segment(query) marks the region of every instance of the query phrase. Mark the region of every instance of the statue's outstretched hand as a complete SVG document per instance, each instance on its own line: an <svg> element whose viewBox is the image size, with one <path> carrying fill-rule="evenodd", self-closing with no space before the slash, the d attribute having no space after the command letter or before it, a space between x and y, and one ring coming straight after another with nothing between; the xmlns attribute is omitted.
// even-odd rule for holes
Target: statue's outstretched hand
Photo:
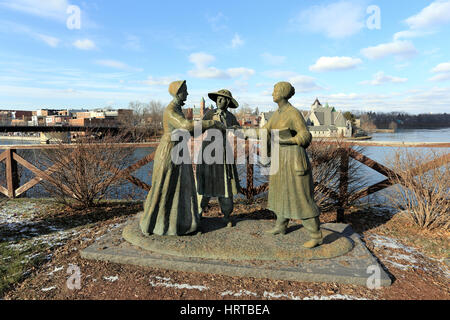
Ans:
<svg viewBox="0 0 450 320"><path fill-rule="evenodd" d="M219 121L215 121L214 126L214 128L218 129L222 131L226 131L227 127L221 122Z"/></svg>

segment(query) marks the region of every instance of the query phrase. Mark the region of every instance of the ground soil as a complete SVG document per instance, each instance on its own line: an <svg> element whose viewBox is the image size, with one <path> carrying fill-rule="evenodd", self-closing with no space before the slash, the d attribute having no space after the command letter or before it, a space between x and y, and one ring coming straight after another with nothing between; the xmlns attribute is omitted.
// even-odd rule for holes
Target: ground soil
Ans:
<svg viewBox="0 0 450 320"><path fill-rule="evenodd" d="M350 224L361 235L367 246L378 259L394 281L391 287L374 290L362 286L327 283L305 283L264 279L246 278L173 271L85 260L80 257L80 250L92 244L98 237L119 226L141 209L141 203L134 206L119 204L102 206L100 214L97 210L80 213L67 208L62 211L51 212L37 219L47 219L77 225L79 232L59 246L51 249L51 259L37 266L25 277L10 287L4 294L3 299L88 299L137 300L141 299L164 300L279 299L390 299L402 300L417 299L446 300L450 299L448 261L448 244L449 234L445 232L430 233L419 230L404 216L393 216L386 210L374 208L356 209L350 210L346 213L345 222ZM253 204L241 203L236 206L235 213L258 217L274 218L273 214L265 209L265 202L261 200ZM66 272L71 265L79 267L81 274L80 288L72 290L68 289L71 275ZM322 222L335 222L336 214L331 212L321 215ZM213 203L206 215L213 216L220 216L217 203Z"/></svg>

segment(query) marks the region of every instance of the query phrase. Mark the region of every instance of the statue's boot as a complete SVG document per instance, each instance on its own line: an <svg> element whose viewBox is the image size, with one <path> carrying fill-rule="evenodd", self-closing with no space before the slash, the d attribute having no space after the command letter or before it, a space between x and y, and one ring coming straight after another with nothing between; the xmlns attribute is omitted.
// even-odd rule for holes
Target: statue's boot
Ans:
<svg viewBox="0 0 450 320"><path fill-rule="evenodd" d="M232 228L233 226L233 222L231 218L231 212L232 214L234 208L233 199L232 197L227 198L223 197L219 197L219 204L222 212L224 216L223 220L226 225L227 228Z"/></svg>
<svg viewBox="0 0 450 320"><path fill-rule="evenodd" d="M289 219L277 219L275 227L273 229L266 231L266 233L274 235L276 235L280 234L285 235L287 231L287 227L289 222Z"/></svg>
<svg viewBox="0 0 450 320"><path fill-rule="evenodd" d="M310 240L303 244L303 247L310 249L318 246L322 244L323 242L323 235L321 230L320 229L320 222L318 217L314 217L316 218L307 219L303 220L302 223L305 228L308 232L310 236L311 240Z"/></svg>
<svg viewBox="0 0 450 320"><path fill-rule="evenodd" d="M315 233L310 233L311 238L312 239L303 244L303 247L310 249L311 249L320 245L323 244L323 238L322 231L319 231Z"/></svg>
<svg viewBox="0 0 450 320"><path fill-rule="evenodd" d="M198 205L200 219L203 219L203 214L206 210L208 207L210 199L209 197L198 195L198 199L199 207Z"/></svg>
<svg viewBox="0 0 450 320"><path fill-rule="evenodd" d="M233 226L233 222L231 218L229 217L225 217L224 216L223 221L226 225L227 228L232 228Z"/></svg>

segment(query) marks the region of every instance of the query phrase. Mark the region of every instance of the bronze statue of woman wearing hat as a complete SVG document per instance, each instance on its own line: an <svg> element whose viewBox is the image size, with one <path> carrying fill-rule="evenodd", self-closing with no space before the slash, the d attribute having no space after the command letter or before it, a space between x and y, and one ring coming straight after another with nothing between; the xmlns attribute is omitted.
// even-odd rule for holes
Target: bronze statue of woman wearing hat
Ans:
<svg viewBox="0 0 450 320"><path fill-rule="evenodd" d="M190 161L179 164L174 162L172 158L172 151L178 142L172 140L172 134L177 130L182 129L194 134L194 121L186 119L181 108L184 104L188 95L186 81L175 81L169 85L169 92L174 98L166 108L163 115L163 123L164 133L155 154L152 178L152 187L144 204L144 212L140 220L141 231L146 235L151 234L177 236L189 234L197 231L200 218L198 211L197 195L192 165ZM201 122L203 130L214 127L222 130L226 129L220 121L206 120Z"/></svg>
<svg viewBox="0 0 450 320"><path fill-rule="evenodd" d="M202 143L202 149L203 161L197 165L196 173L197 179L197 189L198 193L201 197L200 206L201 215L208 205L211 198L217 197L227 227L232 227L232 222L230 216L233 210L233 197L238 193L240 189L238 173L235 163L227 163L227 159L234 159L234 154L227 157L226 153L230 150L234 150L234 148L227 148L227 137L225 133L223 136L223 159L219 159L218 163L206 164L204 160L205 154L203 153L208 146L213 142L212 138L207 136ZM228 111L228 108L238 108L239 104L232 96L230 90L222 89L217 92L209 93L208 97L216 103L217 108L208 112L202 120L213 120L220 121L227 129L239 129L240 125L236 118L232 113Z"/></svg>

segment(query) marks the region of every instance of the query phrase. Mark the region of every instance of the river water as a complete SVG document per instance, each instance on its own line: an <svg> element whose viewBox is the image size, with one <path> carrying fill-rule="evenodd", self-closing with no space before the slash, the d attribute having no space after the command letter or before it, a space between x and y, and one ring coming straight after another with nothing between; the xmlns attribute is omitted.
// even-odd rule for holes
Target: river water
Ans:
<svg viewBox="0 0 450 320"><path fill-rule="evenodd" d="M411 142L446 142L450 143L450 128L430 130L421 129L413 130L400 130L395 133L376 133L372 134L372 141ZM380 163L385 164L395 151L400 148L388 147L364 147L362 151L368 157ZM144 200L147 193L133 185L129 184L118 189L113 190L110 195L110 198L126 198ZM361 166L362 175L366 177L364 187L384 180L384 176L365 166ZM154 163L150 163L132 174L151 186L151 171ZM1 145L34 144L39 144L39 141L3 140L0 138L0 154L1 152ZM153 148L140 148L135 151L133 157L135 161L141 159L154 150ZM27 192L27 197L35 197L48 196L39 185ZM264 177L258 177L259 172L259 168L255 167L255 185L258 185L268 180ZM245 166L240 166L239 170L242 186L246 185L245 176ZM432 148L435 152L449 152L449 148ZM0 177L0 184L4 186L5 182L1 180L5 179L4 176ZM431 148L414 148L424 152ZM24 177L21 184L29 179L30 175ZM383 192L379 192L375 197L382 196ZM33 150L35 157L37 153Z"/></svg>

